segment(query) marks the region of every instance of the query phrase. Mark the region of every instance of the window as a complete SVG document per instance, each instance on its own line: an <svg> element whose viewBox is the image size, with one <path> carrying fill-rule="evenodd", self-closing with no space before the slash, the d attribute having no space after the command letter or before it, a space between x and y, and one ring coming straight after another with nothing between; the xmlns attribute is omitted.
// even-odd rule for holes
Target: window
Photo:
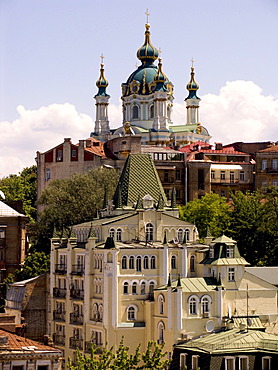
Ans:
<svg viewBox="0 0 278 370"><path fill-rule="evenodd" d="M115 229L113 228L111 228L109 232L111 238L114 238L115 236Z"/></svg>
<svg viewBox="0 0 278 370"><path fill-rule="evenodd" d="M228 245L226 252L226 257L229 258L233 258L234 256L234 249L233 247L229 247Z"/></svg>
<svg viewBox="0 0 278 370"><path fill-rule="evenodd" d="M225 358L225 370L235 370L235 358L233 357L229 357Z"/></svg>
<svg viewBox="0 0 278 370"><path fill-rule="evenodd" d="M46 168L45 173L45 181L48 181L51 177L51 172L50 168Z"/></svg>
<svg viewBox="0 0 278 370"><path fill-rule="evenodd" d="M57 153L57 161L62 161L62 150L58 150Z"/></svg>
<svg viewBox="0 0 278 370"><path fill-rule="evenodd" d="M197 370L198 368L198 356L194 355L192 357L192 370Z"/></svg>
<svg viewBox="0 0 278 370"><path fill-rule="evenodd" d="M154 118L154 105L151 105L150 108L150 114L149 112L150 118Z"/></svg>
<svg viewBox="0 0 278 370"><path fill-rule="evenodd" d="M245 172L244 171L240 171L240 181L245 181Z"/></svg>
<svg viewBox="0 0 278 370"><path fill-rule="evenodd" d="M196 315L197 313L197 299L195 297L191 297L190 299L189 297L189 314L192 315Z"/></svg>
<svg viewBox="0 0 278 370"><path fill-rule="evenodd" d="M133 282L132 287L132 294L137 294L137 283L135 282Z"/></svg>
<svg viewBox="0 0 278 370"><path fill-rule="evenodd" d="M132 118L134 119L138 119L139 117L139 109L137 105L134 105L132 111Z"/></svg>
<svg viewBox="0 0 278 370"><path fill-rule="evenodd" d="M129 306L127 310L127 319L128 321L132 321L136 320L136 315L137 311L135 307L136 306Z"/></svg>
<svg viewBox="0 0 278 370"><path fill-rule="evenodd" d="M134 256L130 256L129 261L129 269L134 269Z"/></svg>
<svg viewBox="0 0 278 370"><path fill-rule="evenodd" d="M161 344L164 342L164 335L165 327L163 322L160 322L158 325L158 343Z"/></svg>
<svg viewBox="0 0 278 370"><path fill-rule="evenodd" d="M144 256L144 261L143 259L144 263L143 261L144 269L148 269L149 267L149 260L148 256Z"/></svg>
<svg viewBox="0 0 278 370"><path fill-rule="evenodd" d="M185 238L186 242L189 242L190 238L190 231L191 230L187 229L185 231Z"/></svg>
<svg viewBox="0 0 278 370"><path fill-rule="evenodd" d="M150 264L150 268L153 269L157 268L156 267L156 257L155 256L151 256Z"/></svg>
<svg viewBox="0 0 278 370"><path fill-rule="evenodd" d="M127 269L127 256L123 256L122 259L122 269Z"/></svg>
<svg viewBox="0 0 278 370"><path fill-rule="evenodd" d="M230 182L233 183L235 182L234 172L232 170L230 173Z"/></svg>
<svg viewBox="0 0 278 370"><path fill-rule="evenodd" d="M198 169L198 190L203 190L205 189L204 176L204 170L202 169Z"/></svg>
<svg viewBox="0 0 278 370"><path fill-rule="evenodd" d="M117 230L116 237L116 241L122 241L122 231L119 227Z"/></svg>
<svg viewBox="0 0 278 370"><path fill-rule="evenodd" d="M271 357L262 357L262 370L270 370L271 368Z"/></svg>
<svg viewBox="0 0 278 370"><path fill-rule="evenodd" d="M179 243L182 243L183 241L183 230L182 229L178 229L178 231L177 235Z"/></svg>
<svg viewBox="0 0 278 370"><path fill-rule="evenodd" d="M273 187L274 186L278 186L278 180L277 179L273 179L272 182Z"/></svg>
<svg viewBox="0 0 278 370"><path fill-rule="evenodd" d="M136 269L138 272L142 271L142 261L141 256L138 256L136 260Z"/></svg>
<svg viewBox="0 0 278 370"><path fill-rule="evenodd" d="M128 290L129 286L128 282L125 282L123 285L123 294L128 294Z"/></svg>
<svg viewBox="0 0 278 370"><path fill-rule="evenodd" d="M164 170L164 182L169 182L169 171L168 170Z"/></svg>
<svg viewBox="0 0 278 370"><path fill-rule="evenodd" d="M163 296L161 294L158 298L159 306L159 312L160 314L164 314L164 303L165 301Z"/></svg>
<svg viewBox="0 0 278 370"><path fill-rule="evenodd" d="M154 282L150 282L149 287L149 293L153 293L154 289Z"/></svg>
<svg viewBox="0 0 278 370"><path fill-rule="evenodd" d="M211 178L212 180L215 179L215 171L211 171Z"/></svg>
<svg viewBox="0 0 278 370"><path fill-rule="evenodd" d="M183 370L186 366L186 358L187 354L181 353L180 356L180 369L181 369Z"/></svg>
<svg viewBox="0 0 278 370"><path fill-rule="evenodd" d="M220 195L222 197L226 197L226 191L225 190L221 190Z"/></svg>
<svg viewBox="0 0 278 370"><path fill-rule="evenodd" d="M0 228L0 239L5 239L5 228Z"/></svg>
<svg viewBox="0 0 278 370"><path fill-rule="evenodd" d="M214 248L211 247L209 250L209 258L214 258Z"/></svg>
<svg viewBox="0 0 278 370"><path fill-rule="evenodd" d="M193 254L190 258L190 272L195 272L195 262L196 258Z"/></svg>
<svg viewBox="0 0 278 370"><path fill-rule="evenodd" d="M228 281L235 281L235 268L233 267L229 267L228 270Z"/></svg>
<svg viewBox="0 0 278 370"><path fill-rule="evenodd" d="M178 170L177 168L176 173L176 180L179 181L181 180L181 170Z"/></svg>
<svg viewBox="0 0 278 370"><path fill-rule="evenodd" d="M141 290L140 288L141 294L146 294L146 284L147 283L143 282L141 284Z"/></svg>
<svg viewBox="0 0 278 370"><path fill-rule="evenodd" d="M172 269L176 269L177 267L177 259L176 255L172 255L171 260L171 267Z"/></svg>
<svg viewBox="0 0 278 370"><path fill-rule="evenodd" d="M220 179L223 180L227 179L226 178L225 173L225 171L221 171L220 175Z"/></svg>
<svg viewBox="0 0 278 370"><path fill-rule="evenodd" d="M76 158L76 153L77 155L76 149L72 149L72 150L71 154L72 158Z"/></svg>
<svg viewBox="0 0 278 370"><path fill-rule="evenodd" d="M202 315L208 314L210 311L210 299L208 297L204 297L203 299L202 297L201 304L201 311Z"/></svg>
<svg viewBox="0 0 278 370"><path fill-rule="evenodd" d="M152 241L154 240L154 236L153 234L154 228L152 224L150 223L149 222L146 226L146 241Z"/></svg>
<svg viewBox="0 0 278 370"><path fill-rule="evenodd" d="M272 170L277 170L277 166L278 168L277 163L277 159L272 159Z"/></svg>
<svg viewBox="0 0 278 370"><path fill-rule="evenodd" d="M263 171L267 169L267 160L262 160L262 169Z"/></svg>
<svg viewBox="0 0 278 370"><path fill-rule="evenodd" d="M248 358L249 357L239 357L239 370L247 370L249 369Z"/></svg>

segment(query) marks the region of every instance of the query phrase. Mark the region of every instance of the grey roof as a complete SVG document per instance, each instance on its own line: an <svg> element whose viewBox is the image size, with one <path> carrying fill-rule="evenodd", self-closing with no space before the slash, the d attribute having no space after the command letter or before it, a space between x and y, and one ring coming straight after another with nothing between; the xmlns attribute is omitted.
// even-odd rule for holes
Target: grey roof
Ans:
<svg viewBox="0 0 278 370"><path fill-rule="evenodd" d="M21 214L6 204L4 202L0 201L0 217L17 217L21 216L22 217L27 217L23 214Z"/></svg>
<svg viewBox="0 0 278 370"><path fill-rule="evenodd" d="M271 284L276 285L278 285L278 266L270 266L266 267L246 267L246 271L256 276L261 279L266 281Z"/></svg>

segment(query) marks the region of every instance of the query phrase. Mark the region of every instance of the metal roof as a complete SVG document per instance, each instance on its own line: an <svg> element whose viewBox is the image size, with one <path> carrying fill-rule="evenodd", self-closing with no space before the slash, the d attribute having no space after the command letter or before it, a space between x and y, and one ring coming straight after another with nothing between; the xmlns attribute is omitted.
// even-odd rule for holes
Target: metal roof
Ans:
<svg viewBox="0 0 278 370"><path fill-rule="evenodd" d="M276 285L278 285L278 266L269 266L267 267L247 267L246 270L247 272L252 274L261 279L266 281L271 284Z"/></svg>
<svg viewBox="0 0 278 370"><path fill-rule="evenodd" d="M21 214L10 207L6 204L4 202L0 201L0 217L17 217L21 216L22 217L27 217L23 214Z"/></svg>

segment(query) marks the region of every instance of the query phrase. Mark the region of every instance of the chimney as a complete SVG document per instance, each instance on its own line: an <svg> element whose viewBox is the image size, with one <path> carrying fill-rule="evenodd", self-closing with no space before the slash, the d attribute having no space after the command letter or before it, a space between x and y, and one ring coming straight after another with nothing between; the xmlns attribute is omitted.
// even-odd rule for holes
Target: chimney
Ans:
<svg viewBox="0 0 278 370"><path fill-rule="evenodd" d="M215 150L222 150L223 148L223 147L222 143L215 143Z"/></svg>
<svg viewBox="0 0 278 370"><path fill-rule="evenodd" d="M1 335L0 338L0 348L6 348L8 344L8 337L6 336Z"/></svg>

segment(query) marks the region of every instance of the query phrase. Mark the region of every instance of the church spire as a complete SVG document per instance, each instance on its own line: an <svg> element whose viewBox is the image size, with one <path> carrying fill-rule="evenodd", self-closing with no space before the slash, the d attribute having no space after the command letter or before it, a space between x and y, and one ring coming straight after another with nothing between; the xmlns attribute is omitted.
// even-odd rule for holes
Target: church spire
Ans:
<svg viewBox="0 0 278 370"><path fill-rule="evenodd" d="M200 99L197 95L197 91L199 88L199 86L195 80L195 71L193 65L194 61L192 57L191 77L189 82L186 87L189 93L188 94L187 98L185 98L187 111L187 124L191 124L190 125L199 123L199 103Z"/></svg>
<svg viewBox="0 0 278 370"><path fill-rule="evenodd" d="M147 17L147 21L145 25L145 41L142 47L139 48L137 52L137 57L140 61L141 59L142 64L153 64L153 63L158 57L158 50L151 44L150 37L150 25L148 22L148 18L149 14L147 9L146 13L145 13Z"/></svg>
<svg viewBox="0 0 278 370"><path fill-rule="evenodd" d="M106 93L106 89L108 85L108 82L104 75L104 65L103 61L104 57L105 56L101 55L100 74L99 78L96 82L96 86L98 87L98 91L96 95L94 97L96 101L96 110L95 133L98 134L108 134L110 131L108 116L108 107L110 95Z"/></svg>

